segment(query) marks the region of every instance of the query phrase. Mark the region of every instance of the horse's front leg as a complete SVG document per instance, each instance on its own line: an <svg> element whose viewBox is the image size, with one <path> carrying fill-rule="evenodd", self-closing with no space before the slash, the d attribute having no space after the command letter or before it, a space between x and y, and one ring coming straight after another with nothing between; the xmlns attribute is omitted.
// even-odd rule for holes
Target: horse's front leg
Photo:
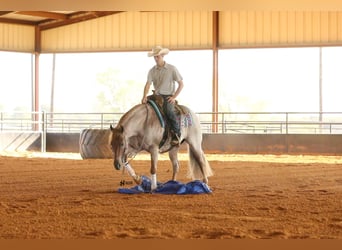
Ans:
<svg viewBox="0 0 342 250"><path fill-rule="evenodd" d="M157 187L157 173L156 175L157 169L157 165L159 153L157 148L150 150L151 158L151 167L150 171L151 175L151 191L155 190Z"/></svg>
<svg viewBox="0 0 342 250"><path fill-rule="evenodd" d="M178 155L179 147L173 147L169 152L169 157L172 164L173 170L172 180L175 181L177 177L177 174L179 170L179 166Z"/></svg>

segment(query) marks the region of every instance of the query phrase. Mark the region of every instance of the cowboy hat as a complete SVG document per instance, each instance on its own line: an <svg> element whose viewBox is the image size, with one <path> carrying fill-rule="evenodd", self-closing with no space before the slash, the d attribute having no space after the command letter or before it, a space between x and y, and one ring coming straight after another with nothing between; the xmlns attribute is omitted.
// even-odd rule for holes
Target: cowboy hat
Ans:
<svg viewBox="0 0 342 250"><path fill-rule="evenodd" d="M169 49L165 48L162 48L161 46L157 46L153 48L151 52L148 52L148 57L150 57L160 55L165 55L169 53Z"/></svg>

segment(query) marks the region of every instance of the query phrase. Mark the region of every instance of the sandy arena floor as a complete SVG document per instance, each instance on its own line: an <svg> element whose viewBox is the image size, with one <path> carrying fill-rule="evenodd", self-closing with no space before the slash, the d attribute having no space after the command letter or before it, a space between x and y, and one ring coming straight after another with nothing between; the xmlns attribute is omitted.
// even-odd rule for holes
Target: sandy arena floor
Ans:
<svg viewBox="0 0 342 250"><path fill-rule="evenodd" d="M117 193L120 180L131 180L129 176L113 169L111 160L81 160L79 154L66 154L12 153L0 152L0 239L115 239L119 238L150 239L178 238L183 239L211 238L215 239L230 238L342 238L342 157L332 156L212 155L206 155L215 173L208 183L214 193L207 195L169 195L151 194L129 195ZM165 182L171 177L171 166L164 154L159 163L158 181ZM148 175L149 169L148 155L139 155L131 164L138 173ZM180 181L187 182L187 155L180 155L181 162Z"/></svg>

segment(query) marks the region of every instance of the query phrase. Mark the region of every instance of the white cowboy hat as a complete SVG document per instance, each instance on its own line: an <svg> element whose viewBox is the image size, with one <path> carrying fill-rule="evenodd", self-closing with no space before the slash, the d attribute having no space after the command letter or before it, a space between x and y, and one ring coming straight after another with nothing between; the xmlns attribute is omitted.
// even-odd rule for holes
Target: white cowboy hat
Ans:
<svg viewBox="0 0 342 250"><path fill-rule="evenodd" d="M165 48L162 48L161 46L157 46L153 48L151 52L148 52L148 57L150 57L160 55L165 55L169 53L169 49Z"/></svg>

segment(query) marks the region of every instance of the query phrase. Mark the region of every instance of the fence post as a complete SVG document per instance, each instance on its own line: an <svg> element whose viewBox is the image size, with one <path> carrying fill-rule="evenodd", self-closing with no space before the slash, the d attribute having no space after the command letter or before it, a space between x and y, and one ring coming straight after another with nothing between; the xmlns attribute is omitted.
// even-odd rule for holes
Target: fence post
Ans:
<svg viewBox="0 0 342 250"><path fill-rule="evenodd" d="M46 152L46 115L44 111L42 111L41 126L42 130L41 128L41 151L42 153Z"/></svg>
<svg viewBox="0 0 342 250"><path fill-rule="evenodd" d="M288 112L286 112L286 134L288 134L288 121L289 123L288 118Z"/></svg>
<svg viewBox="0 0 342 250"><path fill-rule="evenodd" d="M332 134L332 124L331 122L329 128L330 126L330 134Z"/></svg>

